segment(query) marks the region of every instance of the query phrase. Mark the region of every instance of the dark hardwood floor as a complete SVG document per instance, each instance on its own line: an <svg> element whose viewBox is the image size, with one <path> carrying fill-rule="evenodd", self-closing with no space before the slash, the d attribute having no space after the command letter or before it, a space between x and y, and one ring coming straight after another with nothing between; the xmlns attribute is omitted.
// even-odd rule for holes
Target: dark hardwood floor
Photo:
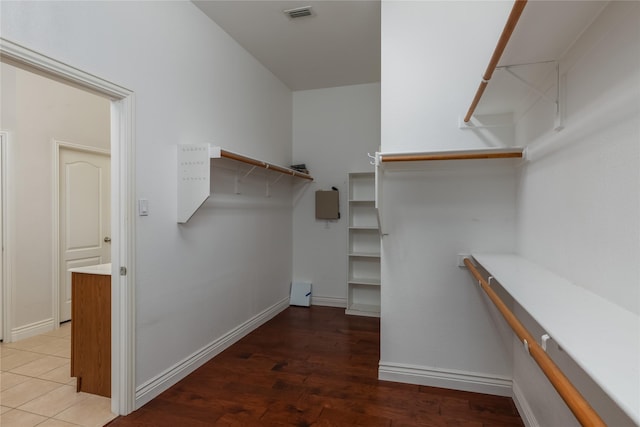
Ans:
<svg viewBox="0 0 640 427"><path fill-rule="evenodd" d="M108 427L217 426L364 426L501 427L524 426L512 401L508 398L376 380L379 357L379 319L350 316L346 316L343 309L324 307L290 307L137 411L126 417L118 417Z"/></svg>

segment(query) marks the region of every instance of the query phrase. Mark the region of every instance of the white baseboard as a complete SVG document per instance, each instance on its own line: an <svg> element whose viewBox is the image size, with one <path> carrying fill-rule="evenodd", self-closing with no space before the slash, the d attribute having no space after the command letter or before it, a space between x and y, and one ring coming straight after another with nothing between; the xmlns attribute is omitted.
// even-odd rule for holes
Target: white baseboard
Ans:
<svg viewBox="0 0 640 427"><path fill-rule="evenodd" d="M379 366L379 372L378 376L380 380L392 381L413 384L482 393L503 396L512 396L512 379L504 377L491 376L479 373L444 369L415 365L393 363L380 361Z"/></svg>
<svg viewBox="0 0 640 427"><path fill-rule="evenodd" d="M536 419L532 410L521 389L515 381L513 383L513 393L512 397L519 413L526 427L539 427L539 424Z"/></svg>
<svg viewBox="0 0 640 427"><path fill-rule="evenodd" d="M211 359L254 330L284 310L289 306L289 297L287 297L238 326L227 333L166 370L148 381L147 381L136 388L135 408L138 409L158 395L179 381Z"/></svg>
<svg viewBox="0 0 640 427"><path fill-rule="evenodd" d="M347 302L346 298L325 297L315 296L312 295L312 305L324 306L333 307L346 308Z"/></svg>
<svg viewBox="0 0 640 427"><path fill-rule="evenodd" d="M12 329L11 334L11 342L15 342L41 334L47 332L54 330L54 323L53 318L49 318L44 320L32 323L27 325Z"/></svg>

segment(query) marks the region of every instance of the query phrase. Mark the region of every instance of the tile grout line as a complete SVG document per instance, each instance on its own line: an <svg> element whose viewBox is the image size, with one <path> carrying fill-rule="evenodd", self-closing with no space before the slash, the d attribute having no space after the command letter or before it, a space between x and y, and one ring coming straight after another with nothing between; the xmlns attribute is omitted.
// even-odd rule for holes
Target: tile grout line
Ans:
<svg viewBox="0 0 640 427"><path fill-rule="evenodd" d="M21 408L35 400L40 399L67 386L73 387L74 378L69 376L69 382L60 382L44 378L43 377L58 369L62 368L65 364L51 369L36 376L13 372L15 370L32 363L37 362L45 358L52 357L70 362L70 356L52 354L47 348L58 346L61 343L70 345L70 334L65 336L49 335L45 333L39 336L46 336L47 343L36 345L31 348L7 347L0 343L0 350L4 349L27 353L34 355L41 356L35 359L14 367L10 370L2 370L0 366L0 373L8 373L26 378L26 380L7 389L0 392L0 395L22 384L27 381L34 379L57 385L55 388L43 394L21 403L18 407L3 405L7 410L4 414L14 411L45 418L38 425L45 423L50 420L59 421L75 426L82 427L86 427L86 424L79 424L69 421L57 418L60 414L75 406L82 407L86 400L91 400L91 394L87 394L86 398L65 407L61 409L55 408L56 412L52 417ZM34 351L32 348L45 347L44 352L40 351Z"/></svg>

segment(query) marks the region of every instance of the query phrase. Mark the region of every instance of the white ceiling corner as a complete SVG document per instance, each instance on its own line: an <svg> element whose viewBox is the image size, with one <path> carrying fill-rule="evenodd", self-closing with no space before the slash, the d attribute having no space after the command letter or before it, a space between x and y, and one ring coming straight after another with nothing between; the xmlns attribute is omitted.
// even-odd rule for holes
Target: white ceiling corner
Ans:
<svg viewBox="0 0 640 427"><path fill-rule="evenodd" d="M305 90L376 82L380 82L381 48L381 1L368 0L192 0L192 2L293 91ZM527 5L499 65L509 65L560 59L581 33L603 9L607 1L580 0L560 1L530 0ZM494 114L503 111L505 105L513 105L515 99L524 99L529 89L504 73L496 73L479 107L479 113ZM534 83L553 69L553 65L544 64L520 69ZM313 16L290 20L284 10L310 5L313 9Z"/></svg>
<svg viewBox="0 0 640 427"><path fill-rule="evenodd" d="M194 4L200 9L292 90L305 90L376 82L380 82L380 1L360 0L347 1L319 0L312 1L278 0L247 1L243 0L210 1L193 0ZM282 11L302 6L312 6L314 16L291 19Z"/></svg>

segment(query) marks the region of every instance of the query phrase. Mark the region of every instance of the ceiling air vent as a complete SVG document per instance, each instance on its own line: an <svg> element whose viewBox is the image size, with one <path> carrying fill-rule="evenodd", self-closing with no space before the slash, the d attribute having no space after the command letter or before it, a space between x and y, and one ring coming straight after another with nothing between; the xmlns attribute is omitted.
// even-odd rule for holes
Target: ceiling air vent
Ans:
<svg viewBox="0 0 640 427"><path fill-rule="evenodd" d="M284 9L284 13L291 19L301 18L304 17L311 16L313 15L312 8L311 6L303 6L305 7L301 7L285 10Z"/></svg>

